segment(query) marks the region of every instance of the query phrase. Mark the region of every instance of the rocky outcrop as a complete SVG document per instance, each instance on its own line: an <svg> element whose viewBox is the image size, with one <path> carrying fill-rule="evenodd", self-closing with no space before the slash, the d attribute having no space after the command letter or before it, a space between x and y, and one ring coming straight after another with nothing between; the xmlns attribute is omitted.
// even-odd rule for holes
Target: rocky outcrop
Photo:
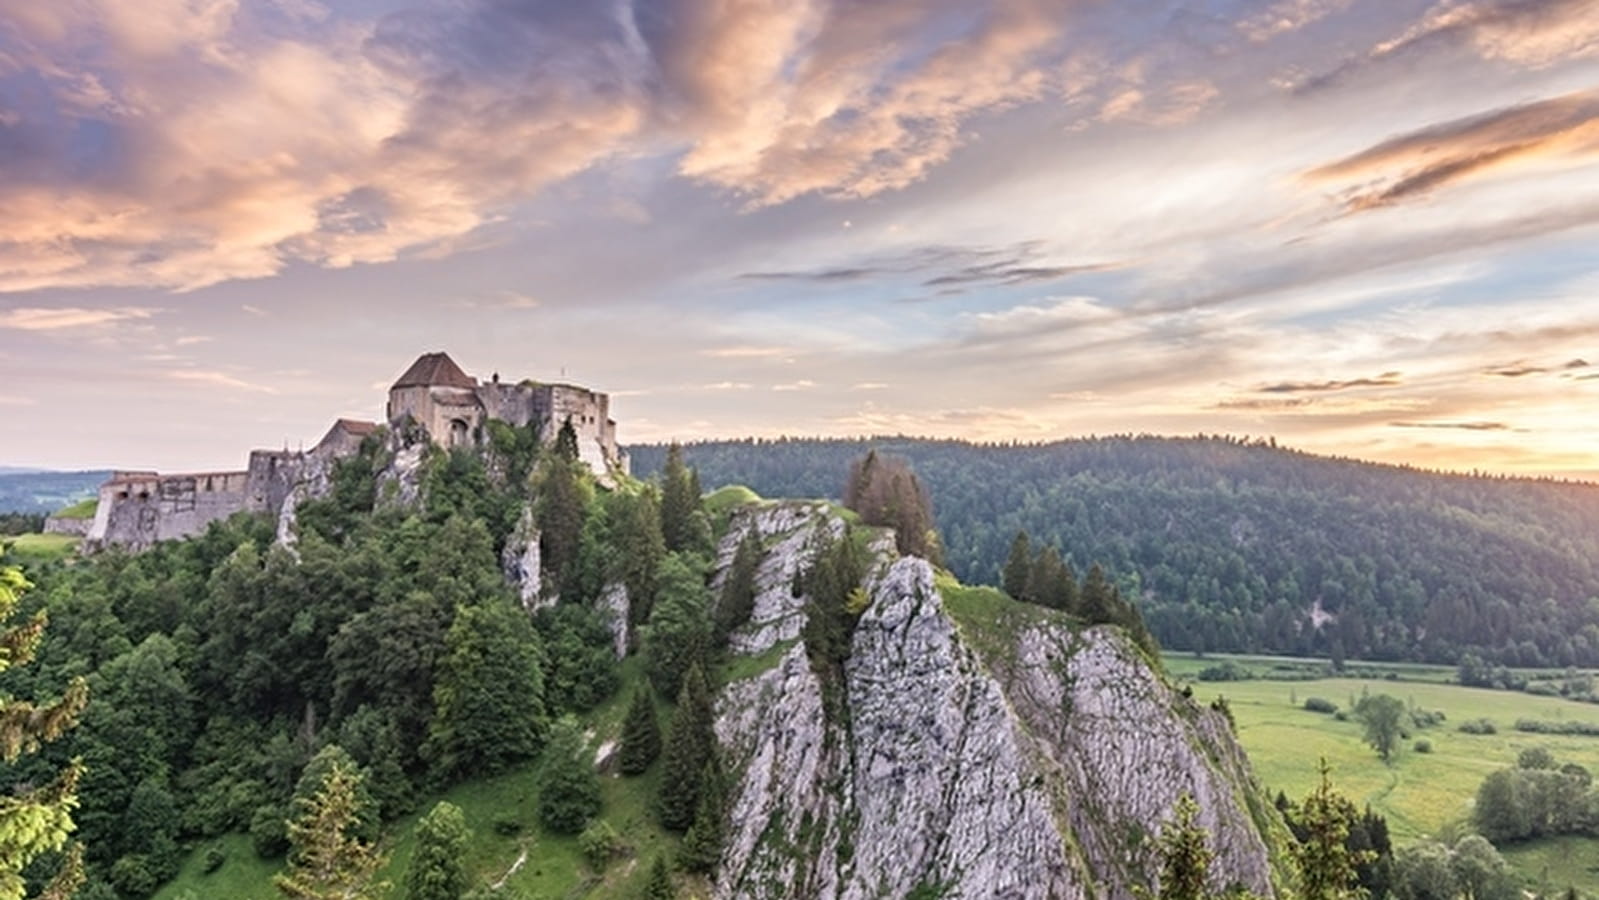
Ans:
<svg viewBox="0 0 1599 900"><path fill-rule="evenodd" d="M529 503L523 507L517 524L508 538L502 551L501 566L508 582L517 590L520 601L524 608L531 612L558 602L557 597L543 598L540 547L540 533L536 525L533 506Z"/></svg>
<svg viewBox="0 0 1599 900"><path fill-rule="evenodd" d="M765 544L756 617L739 635L739 650L773 659L766 671L728 686L719 700L717 735L739 773L716 893L721 898L903 898L920 889L947 898L1131 898L1133 884L1148 884L1155 837L1181 792L1197 797L1217 856L1211 874L1217 889L1239 883L1265 895L1274 890L1270 853L1249 812L1256 789L1224 719L1173 691L1117 629L1083 629L1042 610L1015 633L972 635L944 607L931 567L922 560L885 558L870 581L871 602L857 624L837 696L829 698L800 641L781 649L803 625L805 599L792 597L793 573L803 567L810 533L843 527L824 505L787 503L741 512L719 557L725 568L742 530L757 529Z"/></svg>
<svg viewBox="0 0 1599 900"><path fill-rule="evenodd" d="M753 505L740 510L734 516L717 550L717 576L711 587L718 593L740 543L752 530L762 542L763 554L756 576L756 594L750 621L730 636L729 642L732 652L752 655L764 653L780 643L798 639L803 621L803 598L794 595L793 586L809 558L809 552L820 530L832 535L842 532L844 525L824 502L784 502Z"/></svg>

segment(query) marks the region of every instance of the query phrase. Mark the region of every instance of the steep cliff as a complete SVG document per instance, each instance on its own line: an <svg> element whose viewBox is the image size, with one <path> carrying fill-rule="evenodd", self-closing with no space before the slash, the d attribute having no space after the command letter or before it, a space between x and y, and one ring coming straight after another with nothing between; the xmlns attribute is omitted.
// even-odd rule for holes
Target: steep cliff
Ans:
<svg viewBox="0 0 1599 900"><path fill-rule="evenodd" d="M962 588L918 558L893 558L891 541L874 540L868 604L856 626L843 672L841 702L829 703L800 639L805 600L792 589L815 530L841 531L845 525L824 503L758 505L738 512L719 551L724 565L747 530L758 531L764 547L754 616L732 642L759 672L728 685L718 703L717 735L739 775L716 892L719 897L1131 898L1134 884L1146 884L1159 827L1184 791L1197 798L1217 857L1211 873L1217 889L1237 884L1270 895L1276 877L1257 790L1222 713L1200 707L1173 690L1116 628L1083 628L1049 611L1017 604L996 591Z"/></svg>

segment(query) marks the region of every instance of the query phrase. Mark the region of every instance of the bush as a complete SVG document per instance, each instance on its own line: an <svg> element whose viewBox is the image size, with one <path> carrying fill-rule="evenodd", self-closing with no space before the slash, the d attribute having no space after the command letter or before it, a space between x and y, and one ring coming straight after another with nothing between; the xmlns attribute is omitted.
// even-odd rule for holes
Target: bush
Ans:
<svg viewBox="0 0 1599 900"><path fill-rule="evenodd" d="M1445 713L1441 710L1428 710L1417 707L1410 710L1410 718L1415 727L1420 728L1431 727L1443 723L1446 719Z"/></svg>
<svg viewBox="0 0 1599 900"><path fill-rule="evenodd" d="M275 804L267 804L257 808L252 816L249 833L256 853L263 859L274 859L282 857L289 849L286 818L282 807Z"/></svg>
<svg viewBox="0 0 1599 900"><path fill-rule="evenodd" d="M1552 720L1518 719L1515 724L1515 730L1532 733L1581 736L1599 736L1599 724L1578 721Z"/></svg>
<svg viewBox="0 0 1599 900"><path fill-rule="evenodd" d="M1348 721L1349 717L1347 712L1343 710L1338 710L1332 715L1336 721L1343 722Z"/></svg>
<svg viewBox="0 0 1599 900"><path fill-rule="evenodd" d="M513 819L503 818L497 818L492 822L491 827L496 834L503 837L512 837L521 833L523 829L523 824L519 821Z"/></svg>
<svg viewBox="0 0 1599 900"><path fill-rule="evenodd" d="M1545 681L1535 681L1527 684L1523 690L1526 693L1537 696L1561 696L1561 691L1559 686L1553 682Z"/></svg>
<svg viewBox="0 0 1599 900"><path fill-rule="evenodd" d="M1338 712L1338 708L1336 704L1324 698L1318 697L1309 697L1304 701L1303 708L1308 711L1326 714L1334 714Z"/></svg>
<svg viewBox="0 0 1599 900"><path fill-rule="evenodd" d="M1414 751L1418 753L1431 753L1433 749L1431 741L1427 739L1418 739L1413 745Z"/></svg>
<svg viewBox="0 0 1599 900"><path fill-rule="evenodd" d="M1480 718L1463 722L1459 725L1457 730L1464 733L1476 735L1491 735L1497 733L1497 728L1491 720L1484 718Z"/></svg>
<svg viewBox="0 0 1599 900"><path fill-rule="evenodd" d="M610 862L627 854L628 848L621 836L611 825L603 820L596 820L578 836L578 843L580 851L593 869L597 872L603 871Z"/></svg>
<svg viewBox="0 0 1599 900"><path fill-rule="evenodd" d="M214 873L226 863L226 854L219 846L211 846L204 853L202 857L202 873L207 874Z"/></svg>
<svg viewBox="0 0 1599 900"><path fill-rule="evenodd" d="M1230 660L1202 669L1197 675L1197 679L1202 682L1224 682L1248 680L1253 678L1253 673Z"/></svg>

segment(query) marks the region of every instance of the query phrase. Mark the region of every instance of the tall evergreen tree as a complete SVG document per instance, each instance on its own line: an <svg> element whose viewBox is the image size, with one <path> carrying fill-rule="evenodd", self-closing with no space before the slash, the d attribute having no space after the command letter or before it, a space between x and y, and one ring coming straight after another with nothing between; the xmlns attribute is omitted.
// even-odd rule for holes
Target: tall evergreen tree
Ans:
<svg viewBox="0 0 1599 900"><path fill-rule="evenodd" d="M642 895L642 900L676 900L678 895L665 860L664 856L657 856L651 868L650 874Z"/></svg>
<svg viewBox="0 0 1599 900"><path fill-rule="evenodd" d="M650 617L657 588L660 566L667 554L661 528L658 497L655 490L648 488L635 492L615 492L606 498L612 525L613 551L609 576L626 586L629 602L629 624L636 626L645 623Z"/></svg>
<svg viewBox="0 0 1599 900"><path fill-rule="evenodd" d="M753 611L756 594L756 576L761 554L760 540L755 529L751 528L740 541L725 579L715 613L716 643L725 644L730 634L748 621Z"/></svg>
<svg viewBox="0 0 1599 900"><path fill-rule="evenodd" d="M287 825L292 849L288 871L274 877L274 885L289 900L375 900L387 892L388 884L374 882L375 875L385 861L374 845L360 840L353 835L359 816L357 796L361 776L351 765L339 760L330 767L319 788L310 798L297 801L297 815Z"/></svg>
<svg viewBox="0 0 1599 900"><path fill-rule="evenodd" d="M541 652L538 637L526 614L506 599L496 597L479 606L461 606L445 638L445 656L440 660L434 694L436 712L423 750L437 771L448 776L501 771L512 764L534 757L542 745L546 727Z"/></svg>
<svg viewBox="0 0 1599 900"><path fill-rule="evenodd" d="M1091 624L1101 624L1113 622L1115 618L1115 589L1099 564L1095 563L1091 567L1081 586L1080 595L1081 617Z"/></svg>
<svg viewBox="0 0 1599 900"><path fill-rule="evenodd" d="M702 772L700 796L693 822L685 836L679 852L680 865L688 871L713 874L718 866L725 838L727 793L726 774L719 760L721 755L712 750Z"/></svg>
<svg viewBox="0 0 1599 900"><path fill-rule="evenodd" d="M1332 790L1327 762L1323 758L1319 764L1319 780L1317 788L1300 803L1298 823L1305 836L1291 848L1300 872L1300 897L1304 900L1363 900L1364 892L1359 884L1357 866L1369 859L1366 853L1350 850L1347 843L1354 816L1352 804Z"/></svg>
<svg viewBox="0 0 1599 900"><path fill-rule="evenodd" d="M711 693L702 669L696 662L684 676L677 706L663 750L663 765L656 803L657 817L664 828L681 832L689 828L698 808L705 765L715 747L714 714Z"/></svg>
<svg viewBox="0 0 1599 900"><path fill-rule="evenodd" d="M1162 829L1159 842L1162 859L1158 897L1162 900L1205 900L1209 895L1207 884L1213 855L1207 844L1207 834L1198 821L1199 809L1191 794L1184 792L1174 808L1172 819Z"/></svg>
<svg viewBox="0 0 1599 900"><path fill-rule="evenodd" d="M707 611L707 591L702 577L689 563L696 558L673 553L667 556L659 571L656 603L650 621L644 630L644 645L651 681L665 696L675 696L680 687L683 674L692 665L702 660L708 648L711 628Z"/></svg>
<svg viewBox="0 0 1599 900"><path fill-rule="evenodd" d="M642 774L661 752L661 736L657 720L654 700L647 685L641 685L635 692L624 721L618 753L620 770L624 774L633 775Z"/></svg>
<svg viewBox="0 0 1599 900"><path fill-rule="evenodd" d="M577 435L572 423L570 416L566 416L558 430L554 446L555 455L565 461L575 463L580 459L580 452Z"/></svg>
<svg viewBox="0 0 1599 900"><path fill-rule="evenodd" d="M581 464L559 453L545 459L536 483L536 511L539 528L540 562L548 587L556 592L563 591L575 578L585 521L591 490L583 475Z"/></svg>
<svg viewBox="0 0 1599 900"><path fill-rule="evenodd" d="M1019 530L1013 538L1008 556L1002 571L1002 588L1014 599L1030 603L1033 599L1028 589L1032 555L1029 537L1025 530Z"/></svg>
<svg viewBox="0 0 1599 900"><path fill-rule="evenodd" d="M25 890L21 871L40 855L61 850L74 828L72 813L77 805L76 789L84 769L76 759L46 784L18 785L7 791L5 802L0 804L0 900L21 900ZM0 694L0 758L7 764L15 763L20 756L37 752L42 743L54 741L74 725L88 701L88 687L83 677L75 678L58 701L40 706ZM37 613L24 625L6 625L16 612L22 594L32 587L17 567L0 564L0 672L32 662L47 623L44 612ZM68 897L83 880L81 847L73 845L48 889L56 896Z"/></svg>
<svg viewBox="0 0 1599 900"><path fill-rule="evenodd" d="M536 809L540 822L547 828L558 833L577 835L601 807L600 785L580 731L574 720L564 719L554 726L549 743L546 747L537 774L538 797Z"/></svg>
<svg viewBox="0 0 1599 900"><path fill-rule="evenodd" d="M680 445L674 442L669 449L666 462L662 472L662 496L660 508L661 530L667 551L679 552L692 549L694 533L693 517L700 505L700 496L697 490L697 479L684 462Z"/></svg>
<svg viewBox="0 0 1599 900"><path fill-rule="evenodd" d="M441 801L418 822L415 831L415 847L404 885L404 900L461 900L468 887L468 878L463 859L471 834L461 809L447 801Z"/></svg>

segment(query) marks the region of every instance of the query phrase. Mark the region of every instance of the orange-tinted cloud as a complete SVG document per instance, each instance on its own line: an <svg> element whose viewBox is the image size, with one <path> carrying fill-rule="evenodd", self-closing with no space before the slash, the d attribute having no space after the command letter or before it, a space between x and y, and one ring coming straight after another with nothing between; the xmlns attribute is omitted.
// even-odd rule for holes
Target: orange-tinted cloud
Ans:
<svg viewBox="0 0 1599 900"><path fill-rule="evenodd" d="M1307 172L1306 179L1320 184L1354 183L1341 194L1344 207L1353 213L1422 198L1442 188L1527 162L1563 158L1588 158L1599 154L1599 90L1574 93L1433 126L1383 142L1359 153Z"/></svg>

